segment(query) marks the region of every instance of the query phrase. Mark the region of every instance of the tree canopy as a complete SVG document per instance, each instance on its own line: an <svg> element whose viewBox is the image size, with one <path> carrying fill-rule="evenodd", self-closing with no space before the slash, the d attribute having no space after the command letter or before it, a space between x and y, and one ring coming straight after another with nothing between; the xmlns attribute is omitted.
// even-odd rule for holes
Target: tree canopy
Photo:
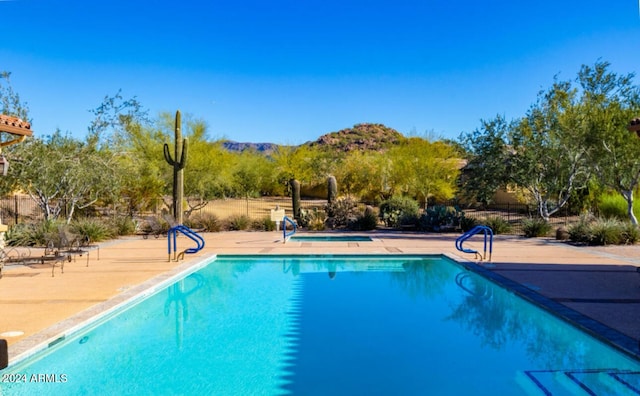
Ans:
<svg viewBox="0 0 640 396"><path fill-rule="evenodd" d="M597 61L594 66L583 65L574 81L560 81L556 78L551 87L540 92L536 101L522 118L507 122L501 115L490 121L484 121L481 129L460 136L460 141L469 153L469 161L463 187L480 201L487 203L498 188L511 183L528 191L542 218L547 219L565 205L576 189L585 189L595 175L600 183L620 193L628 203L630 221L637 224L632 208L634 196L640 180L640 143L637 137L627 131L626 126L640 112L639 87L633 84L634 74L618 75L611 71L609 62Z"/></svg>

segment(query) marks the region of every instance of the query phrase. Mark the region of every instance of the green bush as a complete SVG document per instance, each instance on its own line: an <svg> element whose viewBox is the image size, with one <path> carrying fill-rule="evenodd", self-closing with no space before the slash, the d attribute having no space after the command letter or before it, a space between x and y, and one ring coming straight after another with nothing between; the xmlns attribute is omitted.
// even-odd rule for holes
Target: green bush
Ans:
<svg viewBox="0 0 640 396"><path fill-rule="evenodd" d="M542 237L546 236L550 233L552 228L550 224L542 218L538 218L534 219L529 218L522 221L523 231L525 237Z"/></svg>
<svg viewBox="0 0 640 396"><path fill-rule="evenodd" d="M438 231L445 230L449 228L456 228L460 227L461 221L464 217L464 213L459 208L450 206L440 205L434 205L436 206L429 207L420 218L419 223L419 229L427 231Z"/></svg>
<svg viewBox="0 0 640 396"><path fill-rule="evenodd" d="M75 234L83 240L93 242L97 242L112 238L115 234L114 230L107 224L99 220L87 218L88 219L82 219L74 220L69 226L70 231Z"/></svg>
<svg viewBox="0 0 640 396"><path fill-rule="evenodd" d="M135 221L131 217L127 216L117 216L109 220L110 226L114 234L118 236L131 235L135 233L137 226Z"/></svg>
<svg viewBox="0 0 640 396"><path fill-rule="evenodd" d="M499 216L492 216L485 219L482 223L483 224L491 228L494 234L505 234L511 232L511 225L505 220Z"/></svg>
<svg viewBox="0 0 640 396"><path fill-rule="evenodd" d="M236 231L247 230L251 223L251 221L248 216L244 215L235 215L228 218L226 223L227 223L226 229L230 231Z"/></svg>
<svg viewBox="0 0 640 396"><path fill-rule="evenodd" d="M354 198L347 196L340 197L333 202L326 205L325 209L327 216L326 224L331 228L338 228L349 227L354 222L355 222L358 216L358 209L357 205L358 203Z"/></svg>
<svg viewBox="0 0 640 396"><path fill-rule="evenodd" d="M379 215L386 226L397 228L408 225L416 225L418 221L419 207L418 203L413 199L406 197L401 197L395 196L381 203L379 209L380 213Z"/></svg>
<svg viewBox="0 0 640 396"><path fill-rule="evenodd" d="M476 218L464 216L460 219L460 226L463 232L469 231L470 230L479 224L479 222Z"/></svg>
<svg viewBox="0 0 640 396"><path fill-rule="evenodd" d="M572 242L593 245L604 245L635 244L640 238L640 230L631 223L611 218L600 218L596 219L587 217L582 217L579 222L569 227L569 238Z"/></svg>
<svg viewBox="0 0 640 396"><path fill-rule="evenodd" d="M622 225L620 221L615 219L601 219L590 225L590 233L591 235L590 240L592 245L614 245L621 244L622 240Z"/></svg>
<svg viewBox="0 0 640 396"><path fill-rule="evenodd" d="M356 220L351 226L352 229L362 231L367 231L376 229L378 224L378 217L374 211L372 207L367 207L363 214L359 215Z"/></svg>
<svg viewBox="0 0 640 396"><path fill-rule="evenodd" d="M631 245L637 243L640 239L640 229L636 226L629 222L625 222L622 228L622 243Z"/></svg>
<svg viewBox="0 0 640 396"><path fill-rule="evenodd" d="M276 227L276 223L275 222L271 220L270 216L267 216L261 219L257 219L253 220L251 225L251 229L257 231L274 231Z"/></svg>
<svg viewBox="0 0 640 396"><path fill-rule="evenodd" d="M46 246L47 241L53 233L57 233L58 227L62 225L62 222L49 220L31 224L18 224L9 228L5 236L5 241L8 246Z"/></svg>
<svg viewBox="0 0 640 396"><path fill-rule="evenodd" d="M593 220L585 216L581 216L580 220L576 223L569 226L568 230L569 236L569 240L573 242L578 243L591 244L591 233L590 224Z"/></svg>
<svg viewBox="0 0 640 396"><path fill-rule="evenodd" d="M193 229L201 229L207 232L220 232L222 229L222 225L218 217L215 214L207 213L205 214L197 215L185 221L185 225Z"/></svg>
<svg viewBox="0 0 640 396"><path fill-rule="evenodd" d="M316 208L311 209L313 210L301 209L300 220L299 224L302 226L314 231L321 231L325 229L325 222L327 217L325 212Z"/></svg>

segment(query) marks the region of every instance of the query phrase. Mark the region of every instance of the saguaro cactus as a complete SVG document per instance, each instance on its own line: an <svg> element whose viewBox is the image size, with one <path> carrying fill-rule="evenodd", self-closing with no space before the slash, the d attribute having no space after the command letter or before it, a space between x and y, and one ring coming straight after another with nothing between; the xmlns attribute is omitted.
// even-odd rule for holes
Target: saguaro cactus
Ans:
<svg viewBox="0 0 640 396"><path fill-rule="evenodd" d="M187 159L187 152L188 140L182 138L181 127L181 114L179 110L176 112L175 125L175 130L174 155L172 159L169 150L169 146L166 142L164 145L164 155L165 159L173 168L173 216L177 224L183 224L183 214L182 210L183 204L183 189L184 179L183 172Z"/></svg>
<svg viewBox="0 0 640 396"><path fill-rule="evenodd" d="M333 176L329 176L327 181L328 185L328 193L327 198L328 204L333 204L337 198L338 193L337 188L337 182L335 177Z"/></svg>
<svg viewBox="0 0 640 396"><path fill-rule="evenodd" d="M300 201L300 182L294 179L290 179L290 183L292 195L292 199L293 215L296 220L300 221L300 212L301 208Z"/></svg>

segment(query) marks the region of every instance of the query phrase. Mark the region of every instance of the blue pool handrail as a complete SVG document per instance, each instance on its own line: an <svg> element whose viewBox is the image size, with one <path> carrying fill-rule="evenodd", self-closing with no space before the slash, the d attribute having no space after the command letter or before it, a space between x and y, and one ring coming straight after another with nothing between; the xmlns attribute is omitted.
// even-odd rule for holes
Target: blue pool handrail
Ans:
<svg viewBox="0 0 640 396"><path fill-rule="evenodd" d="M283 216L283 243L286 243L290 237L296 233L297 227L296 223L291 219L287 216ZM287 231L287 223L288 223L292 226L292 230L291 231Z"/></svg>
<svg viewBox="0 0 640 396"><path fill-rule="evenodd" d="M489 242L489 261L491 261L493 238L493 232L491 228L487 226L483 225L479 225L466 232L456 239L455 244L456 249L464 253L470 253L474 254L482 260L485 260L487 257L487 239ZM484 251L482 256L477 250L462 247L464 242L473 236L482 232L484 235Z"/></svg>
<svg viewBox="0 0 640 396"><path fill-rule="evenodd" d="M171 261L171 254L173 251L173 260L178 260L184 257L184 254L191 254L196 253L203 249L205 245L205 241L199 234L188 227L183 225L177 225L170 228L168 234L168 253L169 261ZM178 254L177 251L177 244L176 239L179 232L195 242L196 242L196 247L191 247L186 249Z"/></svg>

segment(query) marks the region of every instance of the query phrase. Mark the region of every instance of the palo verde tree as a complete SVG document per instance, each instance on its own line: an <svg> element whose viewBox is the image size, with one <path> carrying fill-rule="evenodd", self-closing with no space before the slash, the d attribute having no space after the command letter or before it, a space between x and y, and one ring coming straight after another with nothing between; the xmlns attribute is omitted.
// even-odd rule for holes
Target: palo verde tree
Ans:
<svg viewBox="0 0 640 396"><path fill-rule="evenodd" d="M543 219L547 220L567 203L574 189L585 186L589 178L588 148L585 144L585 133L579 106L576 102L576 91L569 82L561 82L556 80L550 89L539 93L537 101L522 119L515 123L510 132L509 141L512 152L508 159L512 167L510 175L514 183L528 190L536 202L539 214Z"/></svg>
<svg viewBox="0 0 640 396"><path fill-rule="evenodd" d="M97 202L112 186L114 167L110 156L95 148L92 144L79 141L57 130L52 136L30 139L12 148L10 160L12 164L9 176L14 180L15 186L28 194L43 211L45 220L56 220L66 211L66 223L71 221L76 209L83 209Z"/></svg>
<svg viewBox="0 0 640 396"><path fill-rule="evenodd" d="M640 113L640 88L633 83L634 74L619 75L609 70L610 63L601 61L592 66L582 66L577 79L582 91L581 111L587 133L587 143L590 148L590 160L601 183L621 194L627 203L627 211L630 221L635 225L639 224L633 212L634 195L640 183L640 138L626 128L632 118L637 117Z"/></svg>
<svg viewBox="0 0 640 396"><path fill-rule="evenodd" d="M385 154L378 152L352 151L345 156L335 170L337 180L340 186L341 191L349 195L358 196L362 199L369 201L377 201L385 199L385 182L382 170L385 160Z"/></svg>
<svg viewBox="0 0 640 396"><path fill-rule="evenodd" d="M451 146L441 141L431 142L425 139L413 136L406 141L390 149L386 156L391 160L393 180L403 194L411 196L425 203L431 198L438 199L450 199L456 191L456 182L459 172L460 162L455 149Z"/></svg>
<svg viewBox="0 0 640 396"><path fill-rule="evenodd" d="M190 142L189 165L185 170L184 196L187 207L184 215L188 218L195 211L205 207L211 200L229 195L232 191L231 182L232 178L230 169L233 162L232 154L225 150L220 142L210 142L207 136L207 125L202 119L195 119L187 114L185 118L185 128L184 133Z"/></svg>
<svg viewBox="0 0 640 396"><path fill-rule="evenodd" d="M506 187L509 179L507 138L510 126L503 116L498 115L493 120L481 120L481 127L470 133L462 134L459 138L467 154L467 163L461 176L462 191L471 198L486 205L492 202L494 196L498 189Z"/></svg>
<svg viewBox="0 0 640 396"><path fill-rule="evenodd" d="M273 164L267 158L260 154L250 150L247 150L236 155L232 171L232 178L238 194L246 199L247 216L248 215L249 205L248 201L250 197L259 195L264 186L269 184L273 174Z"/></svg>
<svg viewBox="0 0 640 396"><path fill-rule="evenodd" d="M157 176L157 161L150 160L156 156L145 156L146 151L153 148L146 133L149 129L150 120L147 112L135 96L126 100L119 90L114 96L106 95L100 105L90 111L94 117L88 128L86 141L94 150L99 151L110 168L112 180L110 184L111 188L103 191L101 201L115 204L124 203L130 215L148 206L153 197L159 195Z"/></svg>

